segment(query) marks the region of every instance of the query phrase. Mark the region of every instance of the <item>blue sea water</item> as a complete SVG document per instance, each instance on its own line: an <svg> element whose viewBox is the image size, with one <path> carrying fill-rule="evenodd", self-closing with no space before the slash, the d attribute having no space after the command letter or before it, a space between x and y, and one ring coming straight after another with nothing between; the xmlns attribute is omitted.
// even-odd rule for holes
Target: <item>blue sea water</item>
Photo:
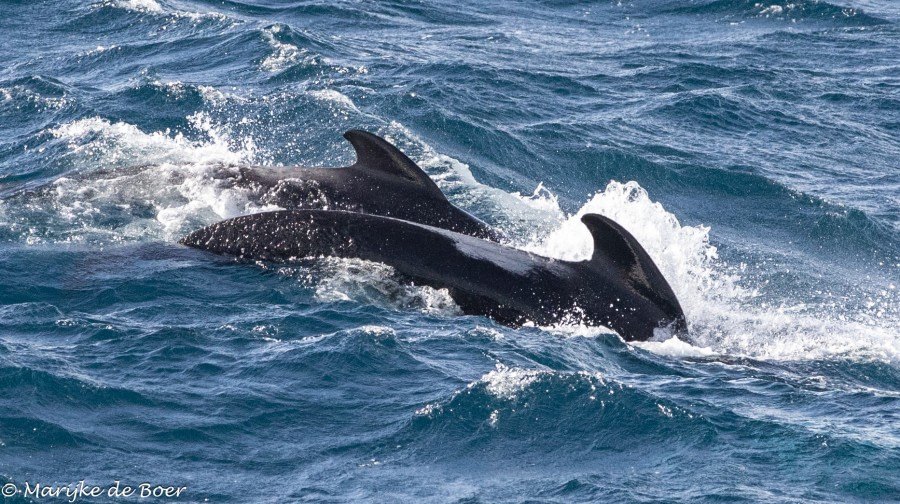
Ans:
<svg viewBox="0 0 900 504"><path fill-rule="evenodd" d="M178 498L81 497L78 502L898 502L900 497L900 3L889 0L412 1L4 0L0 10L0 484L18 491L4 502L64 502L24 493L25 485L164 485L188 487ZM462 316L446 292L409 285L384 266L345 260L306 261L287 265L242 263L179 246L179 237L218 220L270 208L210 174L220 164L345 165L354 157L341 132L366 128L392 140L428 171L453 202L506 232L516 247L559 258L586 258L592 245L577 216L596 211L618 220L644 244L682 301L692 333L689 339L627 344L608 330L578 326L507 328L482 317Z"/></svg>

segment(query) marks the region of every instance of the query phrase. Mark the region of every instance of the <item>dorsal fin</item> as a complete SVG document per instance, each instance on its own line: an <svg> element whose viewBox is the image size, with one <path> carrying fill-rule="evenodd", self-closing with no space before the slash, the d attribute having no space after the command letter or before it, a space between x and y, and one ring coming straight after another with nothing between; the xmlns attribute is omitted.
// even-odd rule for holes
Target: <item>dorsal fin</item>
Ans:
<svg viewBox="0 0 900 504"><path fill-rule="evenodd" d="M443 194L431 178L414 162L396 147L377 135L361 130L349 130L343 135L354 147L357 156L357 160L354 166L378 171L395 176L401 177L417 184L434 195L446 200Z"/></svg>
<svg viewBox="0 0 900 504"><path fill-rule="evenodd" d="M641 267L639 257L640 253L646 256L645 251L633 236L613 220L598 214L586 214L581 219L582 223L590 230L594 243L594 249L591 261L603 259L614 264L619 268L626 271Z"/></svg>
<svg viewBox="0 0 900 504"><path fill-rule="evenodd" d="M673 316L683 317L683 312L674 293L658 268L634 236L613 220L598 214L586 214L581 219L591 232L594 243L594 251L589 263L602 267L610 265L620 270L627 283L645 298L653 300L659 304L667 305Z"/></svg>

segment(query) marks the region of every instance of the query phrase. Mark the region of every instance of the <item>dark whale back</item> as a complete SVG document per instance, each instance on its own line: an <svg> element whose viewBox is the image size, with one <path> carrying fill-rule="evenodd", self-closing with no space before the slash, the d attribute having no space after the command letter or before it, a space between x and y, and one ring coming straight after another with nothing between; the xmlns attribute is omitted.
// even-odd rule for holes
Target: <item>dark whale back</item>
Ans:
<svg viewBox="0 0 900 504"><path fill-rule="evenodd" d="M203 228L182 239L181 243L212 252L254 260L285 261L302 258L327 256L364 259L384 263L418 283L448 290L464 312L492 317L502 323L515 325L530 321L545 326L570 320L609 327L628 340L645 340L653 337L656 329L667 327L675 331L686 331L684 315L670 287L647 254L627 231L608 219L595 215L584 216L583 220L599 245L590 260L573 262L552 259L447 230L391 218L342 211L301 210L263 213L234 218Z"/></svg>
<svg viewBox="0 0 900 504"><path fill-rule="evenodd" d="M482 221L452 204L428 175L406 155L383 138L363 130L349 130L344 135L354 148L357 159L353 165L340 168L266 167L245 167L241 169L239 183L255 185L265 190L268 202L289 210L300 209L336 209L391 217L445 229L493 241L501 241L502 235Z"/></svg>
<svg viewBox="0 0 900 504"><path fill-rule="evenodd" d="M350 142L354 149L358 160L350 168L355 169L377 171L392 177L401 177L417 185L422 193L434 198L447 201L445 196L436 184L420 167L401 151L393 145L377 135L361 130L349 130L342 135Z"/></svg>

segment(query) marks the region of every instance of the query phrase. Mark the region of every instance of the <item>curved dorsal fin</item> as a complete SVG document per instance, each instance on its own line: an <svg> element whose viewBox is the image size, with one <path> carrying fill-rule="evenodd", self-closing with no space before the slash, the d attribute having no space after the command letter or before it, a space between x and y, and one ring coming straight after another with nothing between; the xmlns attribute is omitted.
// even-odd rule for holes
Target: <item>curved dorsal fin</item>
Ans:
<svg viewBox="0 0 900 504"><path fill-rule="evenodd" d="M641 268L639 257L640 253L646 256L646 252L632 235L613 220L598 214L585 214L581 219L592 235L594 246L591 262L602 260L606 262L611 262L621 270L630 271L635 268Z"/></svg>
<svg viewBox="0 0 900 504"><path fill-rule="evenodd" d="M636 291L646 298L668 306L670 311L683 318L683 312L674 293L658 268L634 236L613 220L598 214L586 214L581 219L591 233L594 241L594 251L589 263L601 267L612 266L620 270L626 282Z"/></svg>
<svg viewBox="0 0 900 504"><path fill-rule="evenodd" d="M442 200L446 198L431 178L414 162L396 147L377 135L361 130L349 130L343 135L354 147L357 156L356 167L380 171L387 174L404 178L421 186L436 196L439 195Z"/></svg>

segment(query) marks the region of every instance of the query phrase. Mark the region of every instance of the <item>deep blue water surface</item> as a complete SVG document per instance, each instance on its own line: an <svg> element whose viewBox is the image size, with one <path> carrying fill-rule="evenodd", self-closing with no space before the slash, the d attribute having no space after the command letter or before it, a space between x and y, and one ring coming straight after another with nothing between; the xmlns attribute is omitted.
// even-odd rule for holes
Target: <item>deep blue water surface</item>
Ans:
<svg viewBox="0 0 900 504"><path fill-rule="evenodd" d="M0 10L0 485L142 483L188 486L177 502L897 502L900 493L900 5L890 0L411 1L4 0ZM366 128L394 141L427 170L453 202L506 231L516 247L561 258L585 258L592 247L577 215L594 211L613 217L637 236L668 278L688 315L691 338L629 345L607 330L576 326L507 328L482 317L462 316L446 292L408 285L385 267L357 261L323 260L284 265L242 263L179 246L177 239L206 224L269 207L210 175L219 164L344 165L354 160L343 131ZM18 493L9 502L63 502ZM140 502L99 496L78 502Z"/></svg>

